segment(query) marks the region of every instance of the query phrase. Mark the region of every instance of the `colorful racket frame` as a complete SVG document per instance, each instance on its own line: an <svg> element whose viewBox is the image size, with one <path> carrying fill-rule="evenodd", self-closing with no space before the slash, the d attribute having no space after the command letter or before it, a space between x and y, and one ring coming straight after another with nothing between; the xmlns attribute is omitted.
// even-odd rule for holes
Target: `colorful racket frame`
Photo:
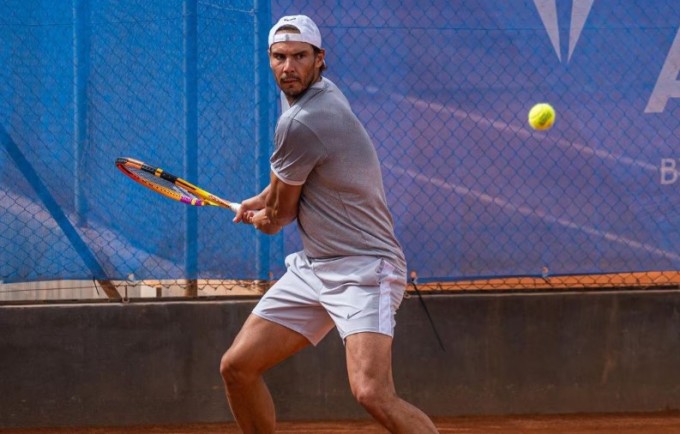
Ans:
<svg viewBox="0 0 680 434"><path fill-rule="evenodd" d="M136 159L124 157L116 158L116 165L119 170L135 181L156 192L166 197L189 205L198 206L215 206L229 209L237 213L241 205L239 203L227 201L194 185L183 179L173 175L158 167L154 167Z"/></svg>

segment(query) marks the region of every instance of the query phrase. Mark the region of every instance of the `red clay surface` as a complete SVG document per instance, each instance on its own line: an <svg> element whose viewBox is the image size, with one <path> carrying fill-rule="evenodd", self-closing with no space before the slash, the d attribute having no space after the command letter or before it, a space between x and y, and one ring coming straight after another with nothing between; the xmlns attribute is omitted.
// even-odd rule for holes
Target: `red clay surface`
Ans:
<svg viewBox="0 0 680 434"><path fill-rule="evenodd" d="M680 413L655 414L535 416L499 416L487 417L483 416L434 419L435 423L442 434L560 434L676 434L680 433ZM154 426L79 428L0 429L0 433L33 434L55 433L60 434L125 434L146 433L179 434L235 434L240 432L233 422L220 424L201 424L174 426ZM276 433L301 434L337 434L360 433L375 434L387 432L371 421L325 421L323 422L280 422Z"/></svg>

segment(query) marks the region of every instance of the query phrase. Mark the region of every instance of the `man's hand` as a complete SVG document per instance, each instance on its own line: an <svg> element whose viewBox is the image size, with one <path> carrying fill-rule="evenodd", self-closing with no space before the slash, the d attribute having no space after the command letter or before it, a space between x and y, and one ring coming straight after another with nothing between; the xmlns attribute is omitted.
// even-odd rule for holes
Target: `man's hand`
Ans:
<svg viewBox="0 0 680 434"><path fill-rule="evenodd" d="M272 235L278 232L282 229L282 226L272 224L269 218L267 217L265 207L265 201L262 194L243 201L239 210L233 220L234 223L252 224L256 229L266 234Z"/></svg>
<svg viewBox="0 0 680 434"><path fill-rule="evenodd" d="M233 219L233 222L236 223L242 222L248 224L252 224L251 220L254 214L255 213L265 208L266 192L268 188L263 191L263 192L256 196L250 198L246 200L242 201L240 208Z"/></svg>
<svg viewBox="0 0 680 434"><path fill-rule="evenodd" d="M250 221L256 229L266 234L271 235L278 233L282 228L282 226L276 225L271 222L266 213L266 209L263 209L246 216Z"/></svg>

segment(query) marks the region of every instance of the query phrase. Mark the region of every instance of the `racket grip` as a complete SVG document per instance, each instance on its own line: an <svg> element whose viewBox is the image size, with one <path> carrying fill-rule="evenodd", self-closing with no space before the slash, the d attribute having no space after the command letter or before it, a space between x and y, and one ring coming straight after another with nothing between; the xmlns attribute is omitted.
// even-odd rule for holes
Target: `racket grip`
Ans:
<svg viewBox="0 0 680 434"><path fill-rule="evenodd" d="M237 213L239 211L241 204L239 203L230 203L229 205L229 209L230 209L235 213Z"/></svg>

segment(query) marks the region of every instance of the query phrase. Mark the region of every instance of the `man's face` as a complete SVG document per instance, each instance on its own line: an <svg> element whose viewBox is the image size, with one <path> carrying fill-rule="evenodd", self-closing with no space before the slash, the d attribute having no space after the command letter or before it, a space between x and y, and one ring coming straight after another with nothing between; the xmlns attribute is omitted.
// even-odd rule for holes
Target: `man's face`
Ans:
<svg viewBox="0 0 680 434"><path fill-rule="evenodd" d="M289 100L293 100L301 94L310 86L317 81L320 75L320 69L323 64L324 54L323 50L316 55L313 48L310 44L302 42L277 42L271 46L269 54L270 65L277 83Z"/></svg>

